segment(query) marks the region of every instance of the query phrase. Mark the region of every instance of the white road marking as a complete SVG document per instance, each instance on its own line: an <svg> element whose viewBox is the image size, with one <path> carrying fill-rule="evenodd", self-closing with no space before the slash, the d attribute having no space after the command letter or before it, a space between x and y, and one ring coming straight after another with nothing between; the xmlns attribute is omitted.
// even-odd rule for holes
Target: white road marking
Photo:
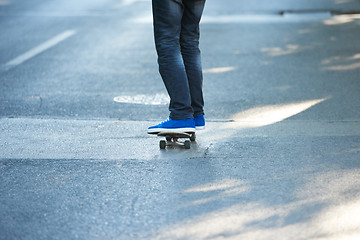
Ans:
<svg viewBox="0 0 360 240"><path fill-rule="evenodd" d="M76 33L77 32L73 30L69 30L62 33L43 43L36 47L21 55L10 61L5 64L8 67L12 67L20 64L41 53L65 40Z"/></svg>
<svg viewBox="0 0 360 240"><path fill-rule="evenodd" d="M169 103L170 101L169 97L167 95L163 94L156 94L154 95L142 95L122 96L116 97L113 99L115 102L124 103L134 104L153 105L165 105Z"/></svg>

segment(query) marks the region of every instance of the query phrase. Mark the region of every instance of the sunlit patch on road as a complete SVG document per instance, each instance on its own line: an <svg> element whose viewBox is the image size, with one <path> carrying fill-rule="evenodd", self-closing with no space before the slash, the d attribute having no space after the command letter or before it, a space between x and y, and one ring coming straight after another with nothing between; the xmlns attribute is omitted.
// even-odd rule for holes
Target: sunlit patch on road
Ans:
<svg viewBox="0 0 360 240"><path fill-rule="evenodd" d="M243 184L244 183L236 179L225 179L221 181L218 181L190 188L184 191L187 193L206 192L216 191L232 189L233 188L239 186Z"/></svg>
<svg viewBox="0 0 360 240"><path fill-rule="evenodd" d="M268 125L283 121L284 120L300 113L328 99L323 97L322 99L318 99L306 101L291 103L284 104L270 105L259 107L254 108L235 114L230 118L235 121L228 124L240 127L259 127Z"/></svg>
<svg viewBox="0 0 360 240"><path fill-rule="evenodd" d="M304 184L299 186L288 194L297 196L296 200L277 205L271 205L265 204L261 201L256 201L238 204L205 213L174 224L160 230L157 235L152 239L252 239L256 240L265 239L283 239L285 235L287 239L314 239L318 240L325 239L333 240L346 239L359 239L360 233L360 198L355 198L349 201L348 199L351 192L358 191L357 187L359 182L357 177L359 169L352 170L336 171L319 176L315 174L309 176L309 180ZM217 185L225 188L243 184L243 181L235 179L229 180L224 179L214 183L205 184L203 188L213 190ZM299 220L297 216L300 211L308 216L306 221ZM235 196L223 196L221 199L227 201ZM314 211L313 206L317 204L323 206Z"/></svg>
<svg viewBox="0 0 360 240"><path fill-rule="evenodd" d="M343 14L341 15L336 15L329 19L323 21L324 24L327 25L339 25L349 23L356 21L360 21L360 14Z"/></svg>
<svg viewBox="0 0 360 240"><path fill-rule="evenodd" d="M262 106L243 111L230 116L230 121L223 124L216 129L207 128L204 132L203 138L211 140L211 141L224 139L228 139L235 134L240 131L246 129L262 127L274 124L285 120L289 118L307 110L329 99L330 97L305 101L291 103L271 105Z"/></svg>
<svg viewBox="0 0 360 240"><path fill-rule="evenodd" d="M298 45L290 44L286 46L282 48L283 47L275 47L267 48L263 48L260 50L270 56L279 56L292 54L296 53L300 50L300 46Z"/></svg>
<svg viewBox="0 0 360 240"><path fill-rule="evenodd" d="M8 5L12 3L9 1L2 0L4 1L2 1L0 0L0 6L4 5Z"/></svg>
<svg viewBox="0 0 360 240"><path fill-rule="evenodd" d="M119 8L129 6L135 3L140 2L150 2L150 0L125 0L121 1L121 2L114 5L113 8Z"/></svg>
<svg viewBox="0 0 360 240"><path fill-rule="evenodd" d="M360 68L360 53L357 53L352 56L349 57L345 57L337 56L326 59L323 60L321 64L325 66L324 68L325 70L338 71L342 71L358 69Z"/></svg>
<svg viewBox="0 0 360 240"><path fill-rule="evenodd" d="M236 67L231 66L229 67L224 67L212 68L203 70L203 73L210 73L212 74L221 73L233 71L237 69Z"/></svg>
<svg viewBox="0 0 360 240"><path fill-rule="evenodd" d="M207 203L225 198L239 195L251 190L249 186L243 181L235 179L224 179L222 180L216 181L206 184L193 187L186 190L185 189L185 193L190 194L198 194L200 193L207 194L207 197L200 197L199 199L192 202L186 205L185 207L188 207Z"/></svg>
<svg viewBox="0 0 360 240"><path fill-rule="evenodd" d="M353 0L335 0L335 3L338 4L343 4L351 2Z"/></svg>

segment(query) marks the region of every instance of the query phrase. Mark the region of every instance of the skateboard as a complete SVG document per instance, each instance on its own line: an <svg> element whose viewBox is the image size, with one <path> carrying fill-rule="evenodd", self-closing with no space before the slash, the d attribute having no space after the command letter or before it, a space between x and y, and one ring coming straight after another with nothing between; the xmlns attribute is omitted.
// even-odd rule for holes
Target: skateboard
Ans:
<svg viewBox="0 0 360 240"><path fill-rule="evenodd" d="M160 148L160 149L164 149L168 146L180 146L185 148L186 149L190 149L191 145L191 142L193 142L196 140L196 136L195 133L190 133L172 132L161 132L157 134L157 136L164 137L167 139L165 140L161 140L159 144ZM183 138L187 138L190 140L180 141L178 140Z"/></svg>

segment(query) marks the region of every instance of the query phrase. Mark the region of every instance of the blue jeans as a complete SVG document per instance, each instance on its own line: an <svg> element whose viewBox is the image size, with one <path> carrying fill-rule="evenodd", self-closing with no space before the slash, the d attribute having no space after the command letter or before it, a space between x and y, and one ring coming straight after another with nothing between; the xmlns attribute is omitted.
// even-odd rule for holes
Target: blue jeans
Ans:
<svg viewBox="0 0 360 240"><path fill-rule="evenodd" d="M158 56L159 71L164 83L170 98L170 103L169 107L170 113L170 118L176 120L194 117L204 113L203 108L204 104L202 88L203 79L201 62L199 44L199 24L202 14L204 8L205 0L152 0L155 45Z"/></svg>

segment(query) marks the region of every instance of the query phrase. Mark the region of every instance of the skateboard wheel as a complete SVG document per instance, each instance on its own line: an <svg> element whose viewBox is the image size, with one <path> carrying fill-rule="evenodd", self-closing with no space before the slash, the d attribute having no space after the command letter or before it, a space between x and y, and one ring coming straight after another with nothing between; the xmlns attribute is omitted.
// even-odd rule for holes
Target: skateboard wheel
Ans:
<svg viewBox="0 0 360 240"><path fill-rule="evenodd" d="M185 149L190 149L191 145L190 141L188 140L187 139L184 143Z"/></svg>
<svg viewBox="0 0 360 240"><path fill-rule="evenodd" d="M196 140L196 136L194 132L193 135L192 133L190 138L191 142L194 142Z"/></svg>
<svg viewBox="0 0 360 240"><path fill-rule="evenodd" d="M160 149L165 149L166 147L166 141L165 140L161 140L159 144L160 145Z"/></svg>

